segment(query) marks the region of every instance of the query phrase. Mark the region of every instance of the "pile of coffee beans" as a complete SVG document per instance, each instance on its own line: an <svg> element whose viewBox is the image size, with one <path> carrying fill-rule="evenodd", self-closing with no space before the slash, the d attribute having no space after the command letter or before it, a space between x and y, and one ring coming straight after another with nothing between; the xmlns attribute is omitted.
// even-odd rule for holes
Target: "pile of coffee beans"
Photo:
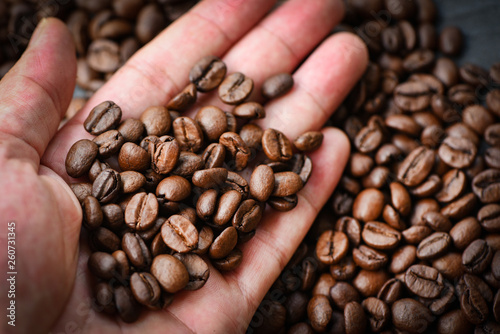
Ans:
<svg viewBox="0 0 500 334"><path fill-rule="evenodd" d="M59 1L37 0L2 0L0 4L0 79L11 68L27 46L30 38L39 21L45 17L57 17L65 21L74 39L78 56L78 84L83 90L94 91L103 85L105 81L141 47L152 39L167 26L194 6L199 0L69 0Z"/></svg>
<svg viewBox="0 0 500 334"><path fill-rule="evenodd" d="M329 123L343 129L350 139L352 150L349 163L329 203L325 206L302 244L261 303L250 324L247 333L425 333L500 333L500 63L488 70L473 64L458 66L452 57L460 55L463 42L460 30L455 27L444 27L439 34L435 27L436 9L432 0L353 0L347 2L347 17L337 30L357 33L368 45L370 61L365 74L335 114Z"/></svg>
<svg viewBox="0 0 500 334"><path fill-rule="evenodd" d="M122 121L121 107L110 101L102 102L92 110L84 123L85 130L96 136L93 140L83 139L74 143L67 154L66 167L68 175L74 178L88 177L88 181L72 184L72 188L82 205L84 226L89 233L90 246L93 251L88 260L89 269L98 280L94 291L97 305L107 313L117 313L126 323L138 319L141 304L153 310L168 306L176 291L201 289L209 277L209 267L206 262L207 257L219 271L231 271L241 263L242 253L236 246L251 239L262 218L266 204L279 211L289 211L297 205L297 194L308 180L312 171L312 160L302 153L294 153L294 145L300 152L313 151L322 144L322 132L307 132L295 139L294 144L280 131L273 129L264 129L249 120L264 118L266 111L258 102L246 101L253 89L253 80L238 72L226 76L226 66L218 57L208 56L201 59L192 69L189 75L191 83L168 103L167 107L155 106L147 108L138 119L131 118ZM226 104L234 106L232 112L226 112L215 106L206 106L199 109L194 119L180 114L195 103L200 92L209 92L215 90ZM288 74L281 73L268 79L262 93L269 98L283 95L293 87L293 78ZM245 170L251 175L249 181L237 173Z"/></svg>

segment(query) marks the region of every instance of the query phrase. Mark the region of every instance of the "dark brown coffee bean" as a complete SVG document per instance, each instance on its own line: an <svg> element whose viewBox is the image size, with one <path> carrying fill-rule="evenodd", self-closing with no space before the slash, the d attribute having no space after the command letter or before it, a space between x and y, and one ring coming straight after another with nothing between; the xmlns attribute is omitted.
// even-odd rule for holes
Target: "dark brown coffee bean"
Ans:
<svg viewBox="0 0 500 334"><path fill-rule="evenodd" d="M162 238L166 245L175 251L181 253L185 253L190 251L196 249L199 237L198 232L193 224L185 217L178 215L171 215L162 226L161 231Z"/></svg>
<svg viewBox="0 0 500 334"><path fill-rule="evenodd" d="M108 163L104 163L96 159L92 165L88 173L89 179L92 182L94 182L97 177L102 171L106 169L111 168L109 164Z"/></svg>
<svg viewBox="0 0 500 334"><path fill-rule="evenodd" d="M476 197L473 193L469 193L449 204L441 209L441 213L446 216L453 219L460 219L465 217L471 213L475 206L477 201Z"/></svg>
<svg viewBox="0 0 500 334"><path fill-rule="evenodd" d="M489 204L482 207L479 211L477 217L481 225L486 231L495 233L500 231L500 205L496 204Z"/></svg>
<svg viewBox="0 0 500 334"><path fill-rule="evenodd" d="M121 134L116 130L108 130L92 140L99 146L99 156L104 159L108 158L117 153L125 141Z"/></svg>
<svg viewBox="0 0 500 334"><path fill-rule="evenodd" d="M74 184L70 184L70 187L80 203L83 203L83 201L86 197L91 195L92 189L92 184L88 183L72 183Z"/></svg>
<svg viewBox="0 0 500 334"><path fill-rule="evenodd" d="M487 110L487 109L479 105L472 105L465 108L462 113L463 122L478 134L483 135L486 129L489 125L493 124L495 120L493 116Z"/></svg>
<svg viewBox="0 0 500 334"><path fill-rule="evenodd" d="M95 180L92 186L92 195L101 203L107 203L113 201L119 194L121 190L121 181L120 174L115 171L111 169L103 170Z"/></svg>
<svg viewBox="0 0 500 334"><path fill-rule="evenodd" d="M237 133L233 132L226 132L221 135L219 139L219 143L224 146L231 159L231 163L235 164L233 170L239 171L243 170L247 166L251 153L245 143Z"/></svg>
<svg viewBox="0 0 500 334"><path fill-rule="evenodd" d="M377 298L383 301L389 305L400 299L402 295L403 287L403 283L399 280L395 278L386 281L386 283L382 286L377 295Z"/></svg>
<svg viewBox="0 0 500 334"><path fill-rule="evenodd" d="M290 91L293 86L294 82L293 78L290 74L286 73L280 73L270 77L266 79L262 85L261 91L263 96L269 99L273 99L283 95Z"/></svg>
<svg viewBox="0 0 500 334"><path fill-rule="evenodd" d="M216 260L212 260L212 265L213 263L214 267L220 271L230 271L236 269L241 263L243 257L243 253L239 249L235 248L228 256L222 259Z"/></svg>
<svg viewBox="0 0 500 334"><path fill-rule="evenodd" d="M186 86L182 91L171 99L168 103L166 107L170 110L183 111L187 110L190 106L194 104L197 98L197 92L195 84L191 83Z"/></svg>
<svg viewBox="0 0 500 334"><path fill-rule="evenodd" d="M395 274L398 274L405 271L415 262L416 258L416 247L412 245L406 245L399 248L393 253L392 260L389 267L389 271Z"/></svg>
<svg viewBox="0 0 500 334"><path fill-rule="evenodd" d="M153 223L152 225L149 229L142 231L137 231L137 233L144 241L148 242L152 240L158 233L166 220L166 219L162 217L158 217Z"/></svg>
<svg viewBox="0 0 500 334"><path fill-rule="evenodd" d="M409 192L413 195L420 198L424 197L428 197L433 195L435 194L443 188L443 184L439 176L434 174L432 174L422 183L419 186L412 188L409 189Z"/></svg>
<svg viewBox="0 0 500 334"><path fill-rule="evenodd" d="M295 146L298 150L308 152L313 151L319 148L320 147L323 140L323 135L321 132L317 131L310 131L304 133L298 137L294 140L294 144Z"/></svg>
<svg viewBox="0 0 500 334"><path fill-rule="evenodd" d="M346 254L348 250L349 246L348 237L343 233L329 230L321 234L316 246L316 254L319 260L323 263L327 264L331 264L338 263Z"/></svg>
<svg viewBox="0 0 500 334"><path fill-rule="evenodd" d="M380 215L383 209L385 201L384 196L382 192L376 189L372 188L368 188L360 192L355 199L353 206L352 211L354 218L367 222L369 221L376 220Z"/></svg>
<svg viewBox="0 0 500 334"><path fill-rule="evenodd" d="M464 274L464 270L462 264L462 257L460 253L456 253L452 252L453 253L448 253L432 261L432 267L438 270L445 278L454 280L460 278Z"/></svg>
<svg viewBox="0 0 500 334"><path fill-rule="evenodd" d="M224 145L217 143L211 143L205 150L203 154L203 159L205 168L208 169L213 168L222 167L223 163L224 163L226 151Z"/></svg>
<svg viewBox="0 0 500 334"><path fill-rule="evenodd" d="M375 158L375 162L379 165L383 165L388 164L394 161L396 161L400 158L402 154L401 150L394 145L392 144L385 144L379 148L376 153Z"/></svg>
<svg viewBox="0 0 500 334"><path fill-rule="evenodd" d="M466 318L472 323L477 325L483 322L487 319L489 313L488 306L478 289L474 287L467 287L463 293L460 297L460 301L461 309L465 315Z"/></svg>
<svg viewBox="0 0 500 334"><path fill-rule="evenodd" d="M469 245L464 251L462 257L462 263L466 271L470 273L476 274L480 274L485 271L490 264L492 260L493 256L493 252L491 248L483 239L478 239L469 244Z"/></svg>
<svg viewBox="0 0 500 334"><path fill-rule="evenodd" d="M426 212L422 217L426 224L430 227L435 231L440 232L449 232L452 227L452 224L448 218L442 214L438 212Z"/></svg>
<svg viewBox="0 0 500 334"><path fill-rule="evenodd" d="M415 186L419 184L427 177L431 170L434 164L435 155L433 151L423 146L420 146L412 151L405 159L400 166L398 172L398 178L404 185L409 186Z"/></svg>
<svg viewBox="0 0 500 334"><path fill-rule="evenodd" d="M292 159L292 147L290 142L288 138L281 132L277 130L273 129L266 129L262 137L262 144L264 152L269 159L273 161L286 161Z"/></svg>
<svg viewBox="0 0 500 334"><path fill-rule="evenodd" d="M263 132L264 132L261 127L255 124L251 123L244 125L239 132L240 137L241 137L246 144L248 148L252 149L260 149L262 140Z"/></svg>
<svg viewBox="0 0 500 334"><path fill-rule="evenodd" d="M179 202L184 200L190 195L191 191L191 186L188 180L180 176L174 175L166 178L161 181L158 185L156 189L156 196L159 197L166 199L164 200Z"/></svg>
<svg viewBox="0 0 500 334"><path fill-rule="evenodd" d="M165 26L166 20L161 9L159 8L157 4L150 4L145 6L138 12L137 17L137 22L135 28L135 34L141 43L145 44L152 40Z"/></svg>
<svg viewBox="0 0 500 334"><path fill-rule="evenodd" d="M232 112L234 116L244 119L259 119L264 118L266 114L265 111L264 107L259 103L255 102L248 102L240 104L234 108Z"/></svg>
<svg viewBox="0 0 500 334"><path fill-rule="evenodd" d="M220 187L226 180L228 175L228 171L224 168L211 168L197 171L193 174L192 181L193 185L204 189Z"/></svg>
<svg viewBox="0 0 500 334"><path fill-rule="evenodd" d="M425 225L425 221L423 219L423 215L428 212L432 211L434 212L438 212L440 208L439 204L433 199L429 198L425 198L420 200L415 203L410 219L411 225Z"/></svg>
<svg viewBox="0 0 500 334"><path fill-rule="evenodd" d="M115 42L108 39L96 39L89 45L86 59L89 67L96 71L101 72L108 73L113 72L119 68L120 64L120 54L119 45Z"/></svg>
<svg viewBox="0 0 500 334"><path fill-rule="evenodd" d="M420 225L415 225L403 231L402 230L402 235L407 243L412 244L418 244L432 233L432 229L426 226Z"/></svg>
<svg viewBox="0 0 500 334"><path fill-rule="evenodd" d="M354 143L356 147L360 152L364 153L368 153L373 151L379 147L383 140L383 133L380 127L376 126L365 126L358 132L355 138Z"/></svg>
<svg viewBox="0 0 500 334"><path fill-rule="evenodd" d="M362 245L357 248L353 249L352 254L354 262L359 266L364 269L369 270L379 270L387 264L388 260L387 255L381 252L375 250L366 246Z"/></svg>
<svg viewBox="0 0 500 334"><path fill-rule="evenodd" d="M471 85L465 84L459 84L450 88L447 94L450 101L463 106L477 103L477 96L475 90Z"/></svg>
<svg viewBox="0 0 500 334"><path fill-rule="evenodd" d="M139 119L143 122L147 135L151 136L152 135L160 137L161 136L166 135L169 130L170 130L172 121L168 109L162 106L152 106L143 111Z"/></svg>
<svg viewBox="0 0 500 334"><path fill-rule="evenodd" d="M339 309L343 310L348 303L352 301L360 302L361 298L359 294L353 286L346 282L338 282L330 289L330 296L334 303Z"/></svg>
<svg viewBox="0 0 500 334"><path fill-rule="evenodd" d="M455 247L462 250L466 248L471 242L480 237L481 231L481 227L476 219L472 217L468 217L455 224L449 233L453 241Z"/></svg>
<svg viewBox="0 0 500 334"><path fill-rule="evenodd" d="M140 273L137 272L131 275L130 282L130 287L133 294L136 300L140 303L147 306L151 306L155 304L160 300L161 290L157 280L156 280L154 276L146 272Z"/></svg>
<svg viewBox="0 0 500 334"><path fill-rule="evenodd" d="M296 291L289 295L286 299L284 306L286 310L286 323L293 324L297 323L306 316L307 312L307 305L309 300L307 295L302 292ZM312 333L312 330L309 326L309 328Z"/></svg>
<svg viewBox="0 0 500 334"><path fill-rule="evenodd" d="M180 146L178 142L174 137L168 136L164 136L160 141L154 144L149 142L149 146L148 150L150 154L151 158L151 163L152 169L156 172L160 174L167 174L173 170L178 160L180 152Z"/></svg>
<svg viewBox="0 0 500 334"><path fill-rule="evenodd" d="M213 106L207 106L200 109L196 115L195 120L198 124L202 130L207 139L211 142L218 141L220 136L227 131L227 119L226 115L222 110L217 107Z"/></svg>
<svg viewBox="0 0 500 334"><path fill-rule="evenodd" d="M247 98L251 94L254 85L253 80L247 77L243 74L239 72L236 72L229 75L223 80L218 89L219 96L221 100L225 103L230 104L237 104L241 102Z"/></svg>
<svg viewBox="0 0 500 334"><path fill-rule="evenodd" d="M253 170L250 180L249 187L250 195L259 201L264 202L270 197L273 191L275 184L275 179L274 174L270 166L264 165L259 165Z"/></svg>
<svg viewBox="0 0 500 334"><path fill-rule="evenodd" d="M302 189L303 183L299 175L295 173L291 172L281 172L274 174L274 188L272 192L272 196L279 197L285 197L290 196L295 194Z"/></svg>
<svg viewBox="0 0 500 334"><path fill-rule="evenodd" d="M144 171L149 168L151 163L150 156L146 150L135 144L130 142L126 142L121 148L118 158L118 162L120 167L124 172L129 170L134 171Z"/></svg>
<svg viewBox="0 0 500 334"><path fill-rule="evenodd" d="M234 190L230 190L222 195L219 200L219 203L217 209L213 218L213 223L217 226L222 226L229 222L238 208L240 204L242 197L238 191Z"/></svg>
<svg viewBox="0 0 500 334"><path fill-rule="evenodd" d="M486 165L490 168L500 169L500 148L494 147L491 147L487 148L484 154L484 159L486 163Z"/></svg>
<svg viewBox="0 0 500 334"><path fill-rule="evenodd" d="M437 59L432 74L440 80L448 87L454 86L454 85L458 84L459 78L458 70L457 66L451 59L442 57Z"/></svg>
<svg viewBox="0 0 500 334"><path fill-rule="evenodd" d="M348 168L349 168L351 175L355 177L361 177L367 174L371 171L374 164L373 160L370 156L356 152L356 153L351 154Z"/></svg>
<svg viewBox="0 0 500 334"><path fill-rule="evenodd" d="M439 318L437 324L437 329L439 334L450 334L454 333L459 334L465 334L473 332L473 326L467 319L464 314L462 310L459 309L450 311Z"/></svg>
<svg viewBox="0 0 500 334"><path fill-rule="evenodd" d="M344 311L345 326L346 334L360 334L365 333L367 325L367 318L362 306L356 301L351 301L345 306Z"/></svg>
<svg viewBox="0 0 500 334"><path fill-rule="evenodd" d="M203 143L203 134L201 129L195 121L188 117L180 117L175 119L173 123L173 127L174 135L179 144L181 150L186 151L193 152L197 152L201 147Z"/></svg>
<svg viewBox="0 0 500 334"><path fill-rule="evenodd" d="M223 80L226 74L226 66L222 60L217 57L213 56L206 56L198 61L191 70L189 74L189 78L191 82L195 84L197 89L202 92L207 92L216 88Z"/></svg>
<svg viewBox="0 0 500 334"><path fill-rule="evenodd" d="M390 53L397 53L403 46L404 39L400 27L396 25L397 26L389 26L382 30L381 34L382 44L385 50Z"/></svg>
<svg viewBox="0 0 500 334"><path fill-rule="evenodd" d="M448 56L456 56L460 54L462 50L463 38L461 30L458 27L451 26L443 28L441 32L439 38L439 48L442 53Z"/></svg>
<svg viewBox="0 0 500 334"><path fill-rule="evenodd" d="M436 258L444 254L449 248L451 246L452 240L448 233L442 232L435 232L420 242L417 249L417 258L424 260Z"/></svg>
<svg viewBox="0 0 500 334"><path fill-rule="evenodd" d="M68 153L66 157L65 164L67 174L72 177L77 178L82 176L89 171L98 153L98 145L91 141L86 139L82 139L73 144Z"/></svg>
<svg viewBox="0 0 500 334"><path fill-rule="evenodd" d="M242 202L238 209L235 213L232 219L232 224L238 231L247 233L253 231L257 226L260 222L262 218L263 210L262 206L257 202L252 199L249 199Z"/></svg>
<svg viewBox="0 0 500 334"><path fill-rule="evenodd" d="M114 300L116 307L117 312L123 322L130 323L135 322L138 318L140 314L140 306L136 301L130 289L123 286L118 286L114 291Z"/></svg>
<svg viewBox="0 0 500 334"><path fill-rule="evenodd" d="M146 182L146 179L144 175L140 173L133 171L125 171L120 173L120 177L122 182L122 189L124 194L134 193L144 186Z"/></svg>
<svg viewBox="0 0 500 334"><path fill-rule="evenodd" d="M365 311L368 316L368 320L371 330L375 332L379 332L389 323L391 311L388 305L383 301L377 298L373 297L369 297L361 303Z"/></svg>
<svg viewBox="0 0 500 334"><path fill-rule="evenodd" d="M500 116L500 89L494 89L489 92L486 96L486 104L489 110L493 113L498 117Z"/></svg>
<svg viewBox="0 0 500 334"><path fill-rule="evenodd" d="M107 253L101 252L95 252L90 255L88 262L88 267L92 274L99 278L106 280L112 279L114 275L117 268L118 263L113 256Z"/></svg>
<svg viewBox="0 0 500 334"><path fill-rule="evenodd" d="M327 297L322 295L318 295L312 297L308 304L307 308L307 312L308 318L313 329L320 332L325 331L330 321L332 312L333 311L330 305L329 301Z"/></svg>
<svg viewBox="0 0 500 334"><path fill-rule="evenodd" d="M446 173L442 178L443 182L443 186L441 190L435 196L438 201L442 202L447 203L454 200L461 194L465 187L465 183L466 179L465 174L461 171L457 169L453 169Z"/></svg>
<svg viewBox="0 0 500 334"><path fill-rule="evenodd" d="M206 221L207 220L211 219L217 208L217 202L218 194L215 189L210 189L203 192L198 199L196 207L197 216Z"/></svg>
<svg viewBox="0 0 500 334"><path fill-rule="evenodd" d="M444 287L443 278L439 271L431 267L423 265L413 265L406 271L405 278L405 283L409 290L415 294L421 297L426 298L435 298L439 296Z"/></svg>
<svg viewBox="0 0 500 334"><path fill-rule="evenodd" d="M100 206L99 202L95 197L91 196L87 196L84 200L82 204L83 219L83 223L86 228L90 230L98 228L102 224L103 220L103 213Z"/></svg>
<svg viewBox="0 0 500 334"><path fill-rule="evenodd" d="M174 293L186 287L189 282L189 274L186 268L182 262L173 256L166 254L155 256L151 266L151 274L157 279L163 290L169 293Z"/></svg>
<svg viewBox="0 0 500 334"><path fill-rule="evenodd" d="M214 234L211 228L207 226L203 226L205 227L202 227L198 234L199 234L198 244L197 248L192 251L194 254L202 255L209 251L208 250L213 240L214 236Z"/></svg>
<svg viewBox="0 0 500 334"><path fill-rule="evenodd" d="M122 242L122 248L125 252L132 265L139 269L144 269L149 267L151 263L151 255L148 248L141 237L137 234L130 233L126 233L123 237Z"/></svg>
<svg viewBox="0 0 500 334"><path fill-rule="evenodd" d="M199 255L193 254L183 254L177 253L173 255L182 262L186 268L188 272L189 276L189 281L184 290L195 290L199 289L204 286L209 277L210 272L209 268L207 264Z"/></svg>
<svg viewBox="0 0 500 334"><path fill-rule="evenodd" d="M399 20L403 20L413 18L417 12L417 7L416 3L412 1L408 2L403 0L385 0L384 2L387 9L394 19Z"/></svg>
<svg viewBox="0 0 500 334"><path fill-rule="evenodd" d="M335 225L335 230L342 232L346 234L349 240L350 245L354 247L360 246L361 238L361 224L357 219L350 217L345 216L338 219Z"/></svg>
<svg viewBox="0 0 500 334"><path fill-rule="evenodd" d="M401 114L393 115L388 116L385 120L385 125L391 129L408 134L415 137L419 135L422 129L418 123L414 119L407 115Z"/></svg>
<svg viewBox="0 0 500 334"><path fill-rule="evenodd" d="M157 217L158 213L158 202L154 194L142 192L133 196L127 205L124 216L125 222L128 226L134 230L139 230L143 231L149 229L153 224Z"/></svg>
<svg viewBox="0 0 500 334"><path fill-rule="evenodd" d="M336 280L328 273L323 273L318 279L312 291L312 296L319 295L323 295L328 297L330 294L330 289L336 284Z"/></svg>
<svg viewBox="0 0 500 334"><path fill-rule="evenodd" d="M391 200L392 204L396 210L404 216L406 216L410 213L411 207L411 201L410 196L408 192L404 186L397 182L392 182L390 185L391 196Z"/></svg>
<svg viewBox="0 0 500 334"><path fill-rule="evenodd" d="M403 67L406 71L411 73L418 72L426 71L430 69L434 63L435 57L434 53L431 50L423 49L414 51L406 56L403 61Z"/></svg>
<svg viewBox="0 0 500 334"><path fill-rule="evenodd" d="M119 249L121 241L119 237L114 233L108 229L100 227L93 231L90 238L91 246L98 251L102 251L110 253L115 251Z"/></svg>
<svg viewBox="0 0 500 334"><path fill-rule="evenodd" d="M392 306L392 321L394 326L401 331L406 331L412 333L419 333L424 332L433 320L433 317L430 311L421 303L413 299L405 298L395 302Z"/></svg>
<svg viewBox="0 0 500 334"><path fill-rule="evenodd" d="M488 169L478 174L472 181L472 187L474 192L479 198L483 203L492 203L500 201L500 171L495 169Z"/></svg>
<svg viewBox="0 0 500 334"><path fill-rule="evenodd" d="M215 259L220 259L224 258L229 255L229 253L233 250L237 243L238 239L238 235L236 229L231 226L223 230L221 234L214 240L209 249L209 254L210 258Z"/></svg>
<svg viewBox="0 0 500 334"><path fill-rule="evenodd" d="M367 245L376 249L384 250L385 249L391 249L397 246L401 239L401 233L388 225L380 222L371 221L365 224L362 233L362 237L364 241Z"/></svg>
<svg viewBox="0 0 500 334"><path fill-rule="evenodd" d="M109 283L105 282L99 282L94 289L94 293L96 306L98 306L100 310L107 314L116 314L116 307L114 301L114 293L113 289Z"/></svg>

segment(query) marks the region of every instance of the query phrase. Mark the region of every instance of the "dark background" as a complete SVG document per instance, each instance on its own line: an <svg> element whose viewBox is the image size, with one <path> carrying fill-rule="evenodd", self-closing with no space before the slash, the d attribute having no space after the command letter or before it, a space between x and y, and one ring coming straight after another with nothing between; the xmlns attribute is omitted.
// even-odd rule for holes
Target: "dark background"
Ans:
<svg viewBox="0 0 500 334"><path fill-rule="evenodd" d="M500 0L435 0L439 10L439 14L438 27L441 28L447 25L455 25L461 28L464 35L464 49L462 55L458 60L459 63L470 62L481 66L487 69L494 63L500 62Z"/></svg>

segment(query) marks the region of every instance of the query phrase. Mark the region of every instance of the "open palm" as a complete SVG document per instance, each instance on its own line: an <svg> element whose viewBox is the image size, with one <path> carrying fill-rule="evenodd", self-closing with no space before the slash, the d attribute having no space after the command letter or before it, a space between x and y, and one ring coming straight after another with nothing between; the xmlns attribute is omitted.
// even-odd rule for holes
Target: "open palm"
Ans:
<svg viewBox="0 0 500 334"><path fill-rule="evenodd" d="M314 167L312 177L299 195L299 205L290 213L273 212L265 216L253 239L242 246L243 262L234 272L222 275L212 267L210 277L203 289L178 293L172 305L161 311L142 313L138 321L132 324L95 312L87 263L89 251L84 242L80 244L81 210L77 200L65 182L72 182L65 172L64 161L69 148L77 139L90 138L81 125L92 107L105 100L112 100L122 108L124 119L139 116L146 107L165 104L187 84L190 67L204 55L216 55L222 58L231 72L239 71L252 78L257 92L265 78L279 72L293 72L295 83L292 92L265 105L267 116L259 125L279 129L292 139L308 130L319 130L362 74L367 63L367 52L362 42L351 34L340 33L324 39L343 15L342 0L291 0L267 16L275 1L265 0L204 0L173 24L139 52L98 91L84 108L58 132L58 125L71 99L74 87L76 62L70 35L62 23L54 19L44 20L37 29L27 51L0 84L0 249L7 249L7 222L16 223L16 327L7 326L5 319L1 324L2 332L36 333L163 332L169 333L190 332L233 333L244 332L256 308L293 253L337 183L349 154L349 142L340 131L329 128L322 129L325 136L322 147L311 155ZM221 105L216 96L206 93L201 100L204 105ZM0 287L0 303L7 308L7 284ZM2 255L0 264L3 271L8 272L6 256Z"/></svg>

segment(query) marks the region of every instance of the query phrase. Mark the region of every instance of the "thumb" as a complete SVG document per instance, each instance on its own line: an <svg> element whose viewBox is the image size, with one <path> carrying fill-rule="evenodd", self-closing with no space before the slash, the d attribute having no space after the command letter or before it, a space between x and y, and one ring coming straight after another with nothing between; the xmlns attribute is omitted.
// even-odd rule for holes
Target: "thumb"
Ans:
<svg viewBox="0 0 500 334"><path fill-rule="evenodd" d="M71 100L74 88L76 75L76 64L75 49L71 34L62 22L52 17L41 21L34 32L27 49L21 58L11 70L0 82L0 140L4 143L11 144L4 147L2 154L4 158L17 158L28 159L38 168L39 161L51 139L57 131L59 123L65 112Z"/></svg>

